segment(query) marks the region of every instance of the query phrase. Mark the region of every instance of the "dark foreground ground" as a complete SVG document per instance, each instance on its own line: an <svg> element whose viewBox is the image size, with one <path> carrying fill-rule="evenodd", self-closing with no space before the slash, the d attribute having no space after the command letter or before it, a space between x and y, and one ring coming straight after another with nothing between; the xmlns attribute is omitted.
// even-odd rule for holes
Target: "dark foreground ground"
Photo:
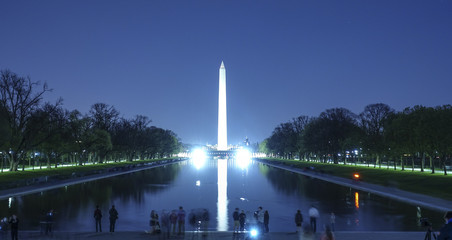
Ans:
<svg viewBox="0 0 452 240"><path fill-rule="evenodd" d="M259 239L264 240L316 240L320 239L321 234L319 233L310 236L300 235L294 232L290 233L267 233L256 238L251 238L247 235L243 234L234 234L231 232L209 232L206 234L195 232L188 232L183 236L173 236L168 238L161 234L157 235L146 234L145 232L121 232L109 233L105 232L101 233L83 232L56 232L51 235L45 235L38 232L19 232L19 239L53 240L58 239L64 239L73 240L77 239L108 240L124 240L147 239L188 239L199 240L203 239L210 240L216 240L214 239L225 240L227 239L234 240ZM424 239L426 233L420 232L336 232L335 236L337 240L345 239L358 240L409 240ZM11 236L9 234L0 236L0 239L11 239Z"/></svg>

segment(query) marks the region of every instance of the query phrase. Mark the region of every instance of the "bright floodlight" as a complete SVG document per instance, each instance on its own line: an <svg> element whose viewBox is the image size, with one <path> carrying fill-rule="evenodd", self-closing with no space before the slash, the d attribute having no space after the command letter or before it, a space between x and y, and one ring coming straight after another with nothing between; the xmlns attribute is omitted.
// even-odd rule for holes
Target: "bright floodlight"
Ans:
<svg viewBox="0 0 452 240"><path fill-rule="evenodd" d="M256 237L258 235L258 231L256 229L252 229L250 232L251 237Z"/></svg>
<svg viewBox="0 0 452 240"><path fill-rule="evenodd" d="M192 153L191 157L193 161L193 163L197 169L199 169L203 167L205 163L206 159L206 154L204 150L200 149L195 149Z"/></svg>
<svg viewBox="0 0 452 240"><path fill-rule="evenodd" d="M237 164L238 164L240 168L244 169L248 167L251 161L251 154L249 150L245 149L239 149L237 152Z"/></svg>

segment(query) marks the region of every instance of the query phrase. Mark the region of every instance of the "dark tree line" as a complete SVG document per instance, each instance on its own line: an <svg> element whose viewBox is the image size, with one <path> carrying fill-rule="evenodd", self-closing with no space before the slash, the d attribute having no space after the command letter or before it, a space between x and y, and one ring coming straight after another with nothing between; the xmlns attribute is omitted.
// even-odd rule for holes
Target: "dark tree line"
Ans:
<svg viewBox="0 0 452 240"><path fill-rule="evenodd" d="M357 162L365 162L369 165L381 167L382 162L386 162L387 167L393 166L395 170L399 166L403 170L409 166L412 170L418 165L423 172L427 165L434 174L435 166L440 167L447 175L447 168L450 164L452 152L452 106L448 105L433 107L416 106L408 108L400 112L396 112L386 104L379 103L369 105L358 115L344 108L335 108L324 111L317 117L300 116L288 122L281 124L274 129L271 136L261 143L260 150L275 157L290 158L297 156L302 160L309 161L313 160L317 161L338 163Z"/></svg>
<svg viewBox="0 0 452 240"><path fill-rule="evenodd" d="M97 103L92 105L89 113L83 114L76 110L70 111L62 108L62 99L53 104L43 102L43 95L50 90L45 83L41 89L39 82L32 82L30 78L24 78L8 70L2 70L0 84L0 147L1 157L6 159L9 164L10 170L17 171L21 163L23 169L25 165L36 161L49 167L53 164L57 165L62 162L76 163L80 165L89 162L101 163L107 160L119 161L125 159L129 161L136 159L145 159L166 157L178 152L182 146L176 134L169 130L162 129L154 126L150 126L151 121L148 117L139 115L132 119L120 118L120 113L114 107L104 103ZM4 159L0 159L3 165Z"/></svg>

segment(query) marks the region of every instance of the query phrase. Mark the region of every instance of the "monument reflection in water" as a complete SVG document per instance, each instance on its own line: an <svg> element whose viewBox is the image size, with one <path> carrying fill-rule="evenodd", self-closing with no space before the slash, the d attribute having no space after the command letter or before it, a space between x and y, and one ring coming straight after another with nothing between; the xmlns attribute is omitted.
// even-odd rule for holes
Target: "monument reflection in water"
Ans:
<svg viewBox="0 0 452 240"><path fill-rule="evenodd" d="M329 216L332 211L336 214L336 231L425 231L417 225L416 206L314 179L297 174L277 169L255 161L248 162L235 159L206 159L198 163L193 160L121 176L79 184L14 198L0 200L0 218L17 214L21 222L20 230L40 230L39 222L50 208L55 210L55 231L95 231L93 213L95 205L99 204L104 215L103 222L104 228L108 226L108 210L114 203L119 213L119 218L116 224L117 231L138 231L149 230L149 215L151 210L161 211L177 209L181 205L188 213L193 209L208 209L210 214L208 229L221 231L232 230L232 214L235 208L245 211L248 219L252 219L254 210L261 206L270 213L270 232L295 232L294 215L299 208L306 219L309 207L314 204L321 214L317 224L320 230L324 224L329 224ZM427 217L433 224L434 229L438 229L443 223L442 218L443 213L422 209L423 217ZM187 230L194 230L187 219Z"/></svg>
<svg viewBox="0 0 452 240"><path fill-rule="evenodd" d="M218 175L218 189L217 212L217 231L227 231L228 229L228 209L227 186L227 159L218 159L217 161Z"/></svg>

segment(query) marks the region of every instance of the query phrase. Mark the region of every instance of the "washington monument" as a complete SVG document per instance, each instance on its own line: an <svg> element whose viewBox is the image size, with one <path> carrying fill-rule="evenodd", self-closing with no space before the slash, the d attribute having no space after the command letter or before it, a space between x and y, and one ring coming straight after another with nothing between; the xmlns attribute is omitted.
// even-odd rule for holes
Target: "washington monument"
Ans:
<svg viewBox="0 0 452 240"><path fill-rule="evenodd" d="M221 65L219 71L219 96L218 119L218 141L217 150L222 151L226 151L227 149L227 119L226 96L226 72L223 61L222 60Z"/></svg>

